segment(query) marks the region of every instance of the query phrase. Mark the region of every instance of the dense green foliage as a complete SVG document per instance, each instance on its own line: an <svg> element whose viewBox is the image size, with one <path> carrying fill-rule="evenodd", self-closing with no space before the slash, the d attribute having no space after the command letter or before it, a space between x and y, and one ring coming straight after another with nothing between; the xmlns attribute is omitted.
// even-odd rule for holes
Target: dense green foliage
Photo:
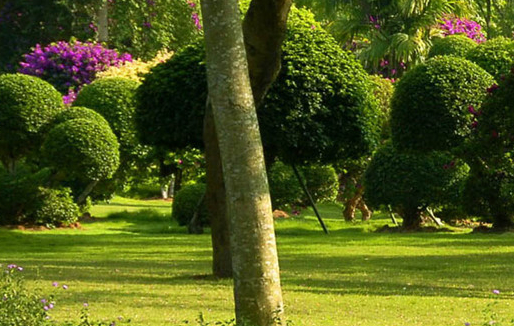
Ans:
<svg viewBox="0 0 514 326"><path fill-rule="evenodd" d="M494 39L491 39L481 44L469 52L467 56L467 59L474 62L492 75L497 80L508 73L514 64L514 41L503 37L499 37Z"/></svg>
<svg viewBox="0 0 514 326"><path fill-rule="evenodd" d="M39 188L37 196L37 207L34 213L34 223L42 225L54 226L67 225L76 222L79 216L79 207L75 204L71 194L71 190L68 188L55 189Z"/></svg>
<svg viewBox="0 0 514 326"><path fill-rule="evenodd" d="M196 43L185 48L176 54L169 60L151 69L150 73L146 75L142 84L137 91L138 103L136 110L136 124L140 139L142 143L165 148L172 150L182 149L188 146L203 148L202 132L203 128L203 118L207 96L207 84L204 60L205 54L202 43Z"/></svg>
<svg viewBox="0 0 514 326"><path fill-rule="evenodd" d="M309 205L309 201L300 184L291 166L287 165L280 161L275 161L271 167L268 175L271 199L274 208L283 208L288 205ZM339 184L336 172L332 166L313 164L305 166L299 166L298 169L300 175L315 202L333 202L336 198Z"/></svg>
<svg viewBox="0 0 514 326"><path fill-rule="evenodd" d="M94 121L100 124L110 127L110 126L106 119L99 113L91 109L84 107L76 106L67 108L61 112L55 117L53 121L53 125L57 125L66 121L76 119L85 119L90 121Z"/></svg>
<svg viewBox="0 0 514 326"><path fill-rule="evenodd" d="M391 145L387 144L380 149L375 154L366 171L364 177L365 196L366 202L371 208L378 209L382 205L390 205L394 208L399 210L404 220L404 226L409 227L419 225L421 212L429 205L451 203L457 202L458 197L469 168L461 162L456 160L451 156L441 152L417 153L402 153L395 150Z"/></svg>
<svg viewBox="0 0 514 326"><path fill-rule="evenodd" d="M56 90L48 83L38 78L20 74L5 74L0 76L0 158L5 165L6 160L16 160L41 144L42 136L46 130L45 129L49 124L57 113L64 109L64 105L60 93Z"/></svg>
<svg viewBox="0 0 514 326"><path fill-rule="evenodd" d="M379 75L370 75L371 87L373 94L377 100L379 108L381 112L381 122L382 126L381 131L381 138L386 139L390 138L391 134L390 120L391 102L392 97L395 89L394 84L390 78L384 78Z"/></svg>
<svg viewBox="0 0 514 326"><path fill-rule="evenodd" d="M376 101L369 93L370 84L367 74L351 53L342 51L336 41L314 21L312 14L308 11L293 8L288 18L288 29L282 50L282 69L277 79L270 89L258 114L265 150L276 152L285 163L321 162L328 163L343 158L350 157L355 158L371 152L378 142L380 126L378 121L380 114Z"/></svg>
<svg viewBox="0 0 514 326"><path fill-rule="evenodd" d="M0 43L2 46L2 51L0 51L0 72L13 71L15 67L21 59L21 55L27 52L37 43L41 43L45 44L59 40L67 40L73 35L72 31L73 19L71 11L61 1L49 0L37 0L27 1L8 0L0 2Z"/></svg>
<svg viewBox="0 0 514 326"><path fill-rule="evenodd" d="M110 177L116 170L119 164L119 144L115 136L111 130L104 125L84 119L74 119L63 122L52 129L49 133L43 145L43 154L50 165L70 177L88 180L98 180Z"/></svg>
<svg viewBox="0 0 514 326"><path fill-rule="evenodd" d="M178 221L178 224L182 226L186 225L187 226L193 217L194 213L198 210L200 222L204 226L209 224L206 205L204 200L199 207L198 204L204 195L206 190L205 184L199 183L183 186L175 195L172 207L172 219Z"/></svg>
<svg viewBox="0 0 514 326"><path fill-rule="evenodd" d="M109 123L121 146L120 151L126 155L137 146L137 142L135 134L134 117L135 105L135 93L140 83L129 79L115 77L99 79L90 84L83 87L79 93L73 105L76 106L83 106L91 109L101 114Z"/></svg>
<svg viewBox="0 0 514 326"><path fill-rule="evenodd" d="M501 228L514 226L514 140L512 133L514 126L514 72L509 72L498 86L491 87L481 110L477 115L477 126L473 141L468 151L469 160L472 168L472 173L467 184L466 193L467 198L466 203L469 211L492 217L495 227Z"/></svg>
<svg viewBox="0 0 514 326"><path fill-rule="evenodd" d="M463 34L454 34L441 38L436 38L433 43L428 54L428 58L429 58L441 55L453 55L459 57L465 58L467 56L468 52L477 47L477 43Z"/></svg>
<svg viewBox="0 0 514 326"><path fill-rule="evenodd" d="M431 59L409 71L397 84L392 101L391 121L393 145L400 149L410 149L422 151L439 150L449 150L463 143L469 136L472 130L472 123L474 116L469 110L478 110L487 93L486 89L494 83L493 78L477 65L464 59L451 56L439 56Z"/></svg>
<svg viewBox="0 0 514 326"><path fill-rule="evenodd" d="M308 11L293 8L288 19L288 32L283 46L282 71L270 90L258 112L259 121L265 149L270 157L278 155L283 161L299 163L321 161L326 163L348 156L356 157L370 152L378 143L380 111L374 99L369 93L370 82L366 73L351 54L343 51L331 36L320 28ZM178 53L168 61L152 69L138 91L139 104L135 114L141 142L174 150L188 146L202 147L202 131L207 89L206 83L203 45L195 44Z"/></svg>

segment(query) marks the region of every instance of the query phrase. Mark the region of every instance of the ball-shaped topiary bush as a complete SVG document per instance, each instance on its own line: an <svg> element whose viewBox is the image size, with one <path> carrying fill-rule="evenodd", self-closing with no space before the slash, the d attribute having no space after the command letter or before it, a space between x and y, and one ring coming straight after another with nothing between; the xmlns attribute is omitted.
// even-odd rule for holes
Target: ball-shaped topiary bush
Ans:
<svg viewBox="0 0 514 326"><path fill-rule="evenodd" d="M389 205L401 211L404 227L418 227L421 222L421 213L428 205L437 205L458 202L460 191L469 169L464 163L457 161L451 156L442 152L418 153L402 153L395 150L391 144L386 144L375 153L364 175L364 197L368 205L373 209L377 209L382 205Z"/></svg>
<svg viewBox="0 0 514 326"><path fill-rule="evenodd" d="M52 85L36 77L19 74L5 74L0 76L0 157L3 162L16 160L41 144L42 136L53 119L55 115L64 109L64 105L60 94Z"/></svg>
<svg viewBox="0 0 514 326"><path fill-rule="evenodd" d="M122 153L129 151L135 147L137 143L135 132L134 112L136 107L135 98L136 90L140 83L129 79L116 77L109 77L96 80L90 84L84 86L78 94L73 106L83 106L94 110L102 115L109 123L120 143Z"/></svg>
<svg viewBox="0 0 514 326"><path fill-rule="evenodd" d="M307 166L302 167L300 171L303 175L307 187L315 202L334 202L338 194L339 182L336 171L332 166L328 165L311 164ZM303 194L303 203L308 204L308 198Z"/></svg>
<svg viewBox="0 0 514 326"><path fill-rule="evenodd" d="M52 226L57 226L68 225L77 221L79 214L79 206L74 202L69 188L56 189L40 188L36 199L37 207L33 214L34 223L41 225Z"/></svg>
<svg viewBox="0 0 514 326"><path fill-rule="evenodd" d="M306 10L292 8L288 20L288 28L282 50L282 70L269 91L258 113L263 141L266 149L276 151L281 160L287 163L319 162L328 163L345 158L355 158L370 153L378 143L380 128L380 110L370 91L371 85L367 74L352 53L343 51L335 40L315 22L312 13Z"/></svg>
<svg viewBox="0 0 514 326"><path fill-rule="evenodd" d="M441 55L453 55L459 57L465 58L467 56L468 52L477 47L478 44L470 38L463 34L452 34L454 35L449 35L443 38L436 38L433 42L428 54L428 58L430 58Z"/></svg>
<svg viewBox="0 0 514 326"><path fill-rule="evenodd" d="M469 60L474 62L492 75L497 80L508 73L514 64L514 41L503 37L499 37L497 38L491 39L481 44L469 52L466 58Z"/></svg>
<svg viewBox="0 0 514 326"><path fill-rule="evenodd" d="M67 177L83 180L100 180L112 176L118 167L119 163L119 144L113 132L106 126L97 122L84 119L72 119L64 122L54 127L49 133L43 145L42 152L45 158L50 165L56 169L65 173Z"/></svg>
<svg viewBox="0 0 514 326"><path fill-rule="evenodd" d="M204 61L205 55L203 43L199 42L188 46L177 53L169 60L152 68L137 91L138 103L136 110L136 124L140 141L145 144L166 148L173 151L191 146L197 148L203 148L202 132L203 128L203 119L207 96L207 85L205 65Z"/></svg>
<svg viewBox="0 0 514 326"><path fill-rule="evenodd" d="M284 208L287 205L297 204L301 202L303 195L303 191L291 167L280 161L274 162L269 170L268 176L271 201L274 209Z"/></svg>
<svg viewBox="0 0 514 326"><path fill-rule="evenodd" d="M69 120L78 119L85 119L90 121L94 121L100 124L102 124L110 128L110 126L106 119L99 113L91 109L84 107L73 106L68 108L61 112L54 118L53 123L54 126Z"/></svg>
<svg viewBox="0 0 514 326"><path fill-rule="evenodd" d="M287 165L280 161L275 161L271 167L268 175L271 199L274 208L283 208L288 205L294 205L299 204L304 205L309 204L308 199L303 190L291 166ZM337 195L339 184L338 178L334 168L329 165L312 164L298 167L299 174L306 185L312 197L315 202L330 202L335 200Z"/></svg>
<svg viewBox="0 0 514 326"><path fill-rule="evenodd" d="M487 93L487 88L491 86L494 82L493 78L485 71L475 64L465 59L452 56L440 56L428 60L423 64L417 66L405 74L403 78L397 83L395 92L392 100L391 121L392 138L395 148L424 151L439 150L449 150L463 143L469 136L472 130L473 111L478 110Z"/></svg>
<svg viewBox="0 0 514 326"><path fill-rule="evenodd" d="M184 186L175 194L174 200L172 206L172 219L177 220L180 226L190 225L189 224L196 210L197 210L199 201L205 193L207 187L202 183L197 183ZM201 226L205 226L209 224L209 220L205 203L203 201L198 212Z"/></svg>

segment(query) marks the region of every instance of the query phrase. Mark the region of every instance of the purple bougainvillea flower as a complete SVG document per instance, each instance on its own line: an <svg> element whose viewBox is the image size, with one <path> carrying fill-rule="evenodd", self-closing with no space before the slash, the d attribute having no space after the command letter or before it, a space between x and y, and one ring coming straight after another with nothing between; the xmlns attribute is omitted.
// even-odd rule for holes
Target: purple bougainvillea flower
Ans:
<svg viewBox="0 0 514 326"><path fill-rule="evenodd" d="M14 264L11 264L7 265L7 268L10 269L14 269L18 267L18 266Z"/></svg>
<svg viewBox="0 0 514 326"><path fill-rule="evenodd" d="M492 293L497 295L500 294L500 291L496 289L492 291Z"/></svg>
<svg viewBox="0 0 514 326"><path fill-rule="evenodd" d="M84 307L88 307L90 305L86 302L84 302L83 305Z"/></svg>
<svg viewBox="0 0 514 326"><path fill-rule="evenodd" d="M67 285L63 285L62 287L65 291L66 289L67 291L68 287Z"/></svg>
<svg viewBox="0 0 514 326"><path fill-rule="evenodd" d="M54 287L58 287L59 286L58 282L53 282L52 285Z"/></svg>

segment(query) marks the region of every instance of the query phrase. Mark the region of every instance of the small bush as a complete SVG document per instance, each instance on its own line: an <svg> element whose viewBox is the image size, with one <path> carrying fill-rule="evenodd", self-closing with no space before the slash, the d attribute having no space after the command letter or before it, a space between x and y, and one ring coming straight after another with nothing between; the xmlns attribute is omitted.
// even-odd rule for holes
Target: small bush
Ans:
<svg viewBox="0 0 514 326"><path fill-rule="evenodd" d="M317 165L315 164L306 166L301 169L308 189L315 202L331 202L335 201L338 192L339 184L337 173L333 167L328 165ZM303 203L308 203L307 198L303 195Z"/></svg>
<svg viewBox="0 0 514 326"><path fill-rule="evenodd" d="M292 205L297 204L308 205L309 201L302 188L291 166L285 164L280 161L276 161L271 168L268 175L272 204L274 208L282 208L287 205ZM339 184L337 175L333 166L312 164L312 165L298 167L299 172L309 191L312 197L315 202L330 202L336 199Z"/></svg>
<svg viewBox="0 0 514 326"><path fill-rule="evenodd" d="M481 44L469 52L466 58L475 63L491 74L496 80L498 80L509 72L514 63L514 41L503 37L499 37L497 38L491 39Z"/></svg>
<svg viewBox="0 0 514 326"><path fill-rule="evenodd" d="M494 82L493 78L485 71L475 64L465 59L451 56L440 56L428 60L423 64L417 66L405 74L403 78L398 82L392 99L391 122L392 141L395 147L402 150L416 150L420 151L443 150L449 150L462 144L467 141L473 129L472 124L474 116L469 109L478 110L487 94L487 90Z"/></svg>
<svg viewBox="0 0 514 326"><path fill-rule="evenodd" d="M32 291L27 288L21 275L23 268L13 264L8 264L6 270L1 269L0 274L0 325L5 326L40 326L51 325L47 319L48 315L47 311L51 302L47 303L45 311L45 303L40 302L43 297L39 291Z"/></svg>
<svg viewBox="0 0 514 326"><path fill-rule="evenodd" d="M51 226L55 226L68 225L77 221L79 214L79 207L75 204L71 195L71 191L69 188L55 189L39 188L39 192L37 198L37 207L34 213L33 220L35 224Z"/></svg>
<svg viewBox="0 0 514 326"><path fill-rule="evenodd" d="M69 177L84 180L98 180L110 177L116 170L119 164L119 145L116 137L109 128L96 122L83 119L74 119L63 122L52 129L49 133L43 145L42 152L47 162L56 169L64 173Z"/></svg>
<svg viewBox="0 0 514 326"><path fill-rule="evenodd" d="M177 220L180 226L188 225L192 218L197 208L200 198L205 195L206 188L205 184L198 183L196 184L186 185L179 190L175 195L172 207L172 219ZM209 224L207 209L204 201L200 207L198 214L199 214L200 223L204 226Z"/></svg>
<svg viewBox="0 0 514 326"><path fill-rule="evenodd" d="M468 52L477 47L477 43L465 35L461 34L456 34L452 35L449 35L443 38L436 38L433 42L432 46L428 54L428 58L443 55L453 55L459 57L465 58L467 56Z"/></svg>
<svg viewBox="0 0 514 326"><path fill-rule="evenodd" d="M303 191L291 167L277 160L271 167L268 175L271 199L273 208L282 208L287 205L297 204L303 199Z"/></svg>
<svg viewBox="0 0 514 326"><path fill-rule="evenodd" d="M387 144L375 153L364 175L364 198L369 206L374 209L378 209L382 205L389 205L401 211L405 227L419 226L420 220L420 215L423 209L431 205L449 204L458 202L461 190L469 169L465 164L442 152L418 153L401 153L395 150L391 144Z"/></svg>
<svg viewBox="0 0 514 326"><path fill-rule="evenodd" d="M34 149L39 147L41 143L43 135L50 123L57 114L65 108L60 94L48 83L36 77L19 74L5 74L0 76L0 156L5 163L5 159L17 159Z"/></svg>

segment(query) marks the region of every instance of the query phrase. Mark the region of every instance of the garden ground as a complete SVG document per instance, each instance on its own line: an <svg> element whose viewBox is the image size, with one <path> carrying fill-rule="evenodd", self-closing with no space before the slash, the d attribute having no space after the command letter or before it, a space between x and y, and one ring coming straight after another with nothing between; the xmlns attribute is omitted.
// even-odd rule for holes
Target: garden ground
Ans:
<svg viewBox="0 0 514 326"><path fill-rule="evenodd" d="M514 316L514 234L471 234L470 230L430 233L377 233L371 231L390 222L385 216L375 216L371 222L346 223L340 219L340 206L327 204L320 207L331 233L324 236L311 212L307 209L301 216L276 222L283 289L288 318L296 325L383 325L392 326L415 325L481 325L489 321L492 314L496 314L497 325L507 325ZM16 263L26 268L23 272L31 287L41 288L44 293L54 293L57 303L52 315L55 320L77 319L84 302L89 302L91 315L103 319L112 319L121 316L132 319L132 325L162 326L167 325L182 325L185 319L192 325L200 312L209 321L231 319L233 314L231 280L217 280L209 276L211 264L210 234L188 235L185 229L169 223L170 203L158 200L142 201L117 198L109 204L94 206L93 215L101 218L91 223L84 223L81 229L59 229L47 231L25 231L0 229L0 264ZM52 282L67 284L68 290L52 287ZM492 290L500 290L500 295L493 294Z"/></svg>

